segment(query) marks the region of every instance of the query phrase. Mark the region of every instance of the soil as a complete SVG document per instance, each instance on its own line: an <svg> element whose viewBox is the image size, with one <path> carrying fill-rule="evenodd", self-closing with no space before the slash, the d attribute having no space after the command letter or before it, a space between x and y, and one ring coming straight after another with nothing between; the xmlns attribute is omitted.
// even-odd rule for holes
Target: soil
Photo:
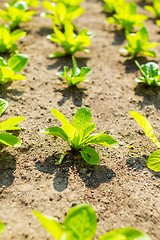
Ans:
<svg viewBox="0 0 160 240"><path fill-rule="evenodd" d="M75 23L79 29L86 28L95 34L88 54L80 52L76 54L78 66L87 66L93 69L89 77L89 83L82 83L74 88L68 87L66 83L56 76L56 72L63 69L64 65L72 67L72 62L70 57L55 59L48 59L49 54L60 49L57 45L46 39L47 34L52 33L52 20L40 17L40 13L45 10L41 5L37 8L37 12L31 22L21 24L20 28L28 32L27 36L18 43L20 52L28 55L29 59L28 64L22 72L28 79L24 81L16 81L7 87L1 87L0 96L8 101L9 105L7 110L0 120L4 120L14 116L23 116L27 118L21 124L22 131L18 134L23 144L18 148L2 147L0 153L0 220L6 223L6 228L0 239L5 240L15 239L20 240L26 239L31 240L48 240L53 239L30 212L33 209L58 218L62 222L69 208L78 203L89 203L96 212L98 220L97 232L94 239L98 239L100 235L115 228L134 227L150 235L152 240L160 240L160 172L153 172L146 167L147 159L152 152L157 150L153 143L145 136L138 125L129 114L129 110L135 110L146 116L153 126L156 136L160 139L159 123L160 115L160 89L138 85L134 79L141 74L133 60L127 60L119 54L119 49L126 44L124 32L111 25L107 25L105 21L106 15L102 10L102 1L87 0L82 4L86 9L82 16L76 19ZM68 155L60 166L55 165L55 160L60 154L69 149L66 142L59 139L55 140L52 136L47 136L39 132L44 128L61 124L52 116L51 107L55 108L62 112L70 121L78 108L83 106L89 107L98 131L105 131L119 142L119 148L115 149L96 146L101 160L97 166L89 166L78 156ZM149 32L150 41L156 42L160 41L159 29L151 15L145 24ZM156 63L160 57L160 45L155 48L157 55ZM138 1L138 12L147 14ZM145 63L152 58L139 58L139 63ZM0 7L6 2L1 0Z"/></svg>

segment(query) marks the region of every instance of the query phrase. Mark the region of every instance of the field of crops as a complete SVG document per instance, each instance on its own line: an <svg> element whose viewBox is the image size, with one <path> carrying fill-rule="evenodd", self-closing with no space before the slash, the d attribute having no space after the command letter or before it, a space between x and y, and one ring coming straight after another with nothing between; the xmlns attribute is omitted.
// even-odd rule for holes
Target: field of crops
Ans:
<svg viewBox="0 0 160 240"><path fill-rule="evenodd" d="M67 0L53 1L60 5L60 14L64 14L60 20L52 15L46 15L55 6L41 0L38 6L29 6L29 11L24 10L23 15L24 21L8 21L7 19L15 16L12 8L9 18L3 10L7 9L4 5L6 1L0 0L0 57L0 159L0 240L89 240L93 239L106 240L112 239L141 240L160 240L160 141L160 76L158 70L160 55L160 24L157 20L160 16L160 0L146 1L136 0L131 3L131 13L127 15L127 8L118 9L118 2L129 5L130 1L116 1L115 9L108 8L104 3L114 1L88 0ZM77 13L70 13L70 20L62 21L65 15L62 2L74 3L78 5ZM43 217L38 212L54 217L63 225L59 225L49 222L46 228ZM70 220L73 210L83 203L79 218ZM127 23L136 9L139 15L132 17L133 24ZM127 231L117 230L109 237L109 231L128 227ZM25 5L23 1L17 9L21 10ZM33 3L38 1L25 0L26 4ZM16 40L10 46L9 39ZM156 11L151 7L157 4ZM120 19L126 16L127 21ZM70 216L66 215L70 208ZM130 41L134 34L135 40ZM8 4L8 9L14 7ZM19 122L20 130L16 127ZM12 4L18 5L16 0ZM4 22L11 30L4 26ZM72 10L77 7L72 6Z"/></svg>

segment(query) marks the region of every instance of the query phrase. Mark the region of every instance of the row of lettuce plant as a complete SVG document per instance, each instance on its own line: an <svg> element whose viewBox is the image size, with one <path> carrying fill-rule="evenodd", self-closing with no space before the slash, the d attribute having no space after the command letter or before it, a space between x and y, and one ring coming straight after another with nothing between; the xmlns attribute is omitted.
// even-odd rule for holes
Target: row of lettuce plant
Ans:
<svg viewBox="0 0 160 240"><path fill-rule="evenodd" d="M96 129L96 124L92 122L92 117L91 113L88 108L84 107L78 109L76 113L73 118L72 125L69 120L65 118L65 116L57 110L53 108L51 110L54 117L55 117L62 123L61 127L56 126L47 128L41 132L47 135L51 135L55 137L59 137L66 141L71 149L72 153L76 152L80 153L82 158L88 163L92 165L95 165L99 163L100 159L98 154L94 148L90 146L96 144L105 146L110 147L118 147L118 142L112 137L104 133L105 131L93 133ZM11 146L20 145L20 140L16 137L5 131L20 130L18 123L22 122L26 118L20 117L15 117L5 121L0 124L0 142L7 145ZM155 135L150 124L147 119L140 114L136 112L131 111L130 113L133 118L137 121L144 131L147 137L148 137L155 143L158 148L160 148L160 144ZM160 155L160 151L156 151L149 157L147 165L149 168L155 171L160 171L160 160L159 162ZM4 100L0 98L0 116L7 109L8 103ZM61 164L65 156L69 152L64 152L61 156L56 162L56 164Z"/></svg>
<svg viewBox="0 0 160 240"><path fill-rule="evenodd" d="M62 123L62 127L51 127L41 131L45 134L61 138L66 140L72 151L76 151L80 153L83 159L88 163L94 165L98 164L100 160L97 152L89 145L98 144L110 147L117 147L118 143L115 139L103 132L97 133L91 133L97 129L95 124L91 123L92 117L89 109L83 107L77 111L73 118L72 124L66 119L64 115L55 109L52 109L52 114ZM86 47L90 45L91 41L90 39L92 35L86 29L76 33L77 29L72 22L75 18L81 15L84 10L79 5L82 1L64 1L57 1L57 4L46 1L43 2L43 6L47 9L52 11L52 13L41 15L51 18L53 22L54 33L48 36L49 39L60 44L64 48L64 53L58 52L52 54L52 57L59 57L68 54L73 55L79 51L86 51ZM124 48L132 58L140 54L156 57L155 53L147 50L158 43L152 44L148 43L148 33L142 23L148 17L136 14L136 4L131 2L129 5L124 5L126 10L127 15L126 19L121 19L122 15L121 9L118 13L118 7L115 7L115 13L117 10L117 16L110 18L109 22L119 24L125 29L128 42L128 46ZM83 206L78 206L70 210L62 225L54 220L34 211L34 213L40 221L52 235L56 239L62 240L67 239L80 239L81 232L75 232L71 222L80 219L79 213L85 216ZM24 76L16 73L21 71L27 62L27 56L21 54L15 54L6 62L2 57L0 60L0 75L2 84L11 81L25 78ZM24 10L22 15L30 17L34 11L27 11L26 5L17 1L14 1L6 4L7 11L1 10L1 19L9 22L11 27L17 27L19 23L27 20L17 19L21 14L16 15L19 10ZM18 124L25 119L22 117L17 117L6 120L0 124L0 142L7 145L12 146L20 145L20 139L5 131L20 130ZM92 70L86 67L78 68L75 58L72 55L73 68L69 70L67 66L64 67L64 71L56 74L65 78L70 86L75 85L85 80L86 75ZM101 240L113 239L118 236L128 239L135 239L139 237L144 240L148 240L151 238L137 230L129 228L120 230L115 230L100 237ZM10 51L12 52L18 49L14 43L19 37L23 37L24 33L20 30L12 31L2 23L3 32L4 30L9 41L2 39L1 44L2 52ZM150 124L141 114L131 111L130 114L139 124L142 128L147 136L160 148L160 144L157 140ZM141 66L137 63L144 77L138 80L142 82L147 82L151 79L149 85L156 84L158 73L154 66L147 66L152 72L149 73L146 69L146 66ZM160 151L156 151L149 157L147 166L155 171L160 171ZM84 239L92 239L95 233L96 227L91 228L87 227L84 231ZM0 116L6 110L8 103L4 100L0 98ZM12 7L16 8L16 5L18 10L15 10L14 19L9 16ZM130 33L135 26L142 27L137 33ZM39 1L26 1L26 4L31 4L35 7ZM60 164L67 153L64 153L56 163ZM87 212L91 212L92 218L94 214L89 206L87 206ZM1 231L5 224L0 223ZM131 18L129 18L128 12L131 12ZM79 222L76 226L82 228ZM125 1L121 1L121 4L126 4ZM136 50L134 48L135 43L137 43ZM142 37L144 41L140 45ZM135 39L133 40L132 35ZM95 222L95 217L93 222Z"/></svg>
<svg viewBox="0 0 160 240"><path fill-rule="evenodd" d="M55 240L92 240L95 235L97 227L97 219L95 211L94 211L90 205L86 204L79 204L68 210L67 214L64 219L63 223L59 223L56 218L49 216L43 214L39 212L33 210L32 212L37 218L45 229L50 233ZM127 227L119 229L115 229L104 234L99 237L98 240L134 240L151 240L151 238L146 234L136 229L128 227ZM4 223L0 222L0 234L4 231L5 225Z"/></svg>
<svg viewBox="0 0 160 240"><path fill-rule="evenodd" d="M148 17L141 14L137 14L137 7L136 3L132 1L128 3L124 0L120 0L115 2L114 0L103 0L105 1L104 8L105 11L114 13L113 14L113 16L106 19L109 24L113 24L117 25L121 27L121 29L125 30L125 35L128 42L127 46L123 47L125 48L120 49L121 54L125 56L129 56L131 58L129 59L134 58L138 56L149 56L155 58L156 58L156 53L153 51L147 49L150 49L160 44L158 43L151 43L150 44L147 30L144 25L143 21L147 20L149 18ZM140 28L136 33L132 31L136 28ZM159 0L158 0L159 4L160 2Z"/></svg>
<svg viewBox="0 0 160 240"><path fill-rule="evenodd" d="M85 48L88 47L91 43L91 38L93 35L86 29L84 29L80 31L78 31L77 27L74 25L73 20L78 17L83 13L85 9L79 6L82 1L83 0L79 0L69 1L63 0L56 1L52 1L52 2L47 1L43 1L42 5L50 12L46 13L41 13L41 16L51 18L53 23L53 29L54 33L47 36L47 39L59 44L63 48L64 52L55 52L52 54L50 54L50 57L62 57L66 55L73 55L77 52L81 51L86 52L90 52Z"/></svg>
<svg viewBox="0 0 160 240"><path fill-rule="evenodd" d="M52 110L53 115L57 117L62 123L62 128L54 127L46 129L44 133L48 135L53 135L57 137L61 137L67 141L72 150L80 151L81 155L88 163L93 164L97 164L99 161L99 157L95 150L87 145L94 144L99 144L107 146L111 146L119 144L113 138L103 133L98 133L91 135L89 134L95 130L95 125L91 123L91 114L87 108L82 108L75 114L72 125L65 119L64 115L56 110ZM23 75L16 73L23 69L27 62L27 56L20 54L15 54L6 62L2 57L0 60L0 73L1 79L0 83L3 84L15 80L26 79ZM69 86L75 85L86 80L86 75L92 70L86 67L78 68L75 58L72 55L73 64L73 68L69 70L67 66L64 67L64 72L58 72L57 75L65 78ZM149 85L154 85L159 86L159 75L158 68L155 63L150 63L140 66L137 61L136 64L140 69L144 77L136 79L136 81L146 83ZM147 43L146 35L147 33L143 26L136 34L140 34L143 39ZM15 31L11 33L11 35L15 41L19 37L17 36L22 36L22 32L16 33ZM1 42L1 46L4 51L9 49L4 38ZM74 28L71 23L64 24L64 30L66 25L67 32ZM56 28L55 35L57 30L59 35L64 34ZM80 122L79 126L75 126L74 121ZM62 161L65 155L65 153L57 163ZM157 171L157 166L155 169L154 166L150 169ZM9 33L8 28L3 26L5 30ZM12 44L12 48L15 49L16 47ZM157 162L158 160L158 155L157 156ZM131 6L130 4L126 6ZM13 143L9 145L14 145Z"/></svg>

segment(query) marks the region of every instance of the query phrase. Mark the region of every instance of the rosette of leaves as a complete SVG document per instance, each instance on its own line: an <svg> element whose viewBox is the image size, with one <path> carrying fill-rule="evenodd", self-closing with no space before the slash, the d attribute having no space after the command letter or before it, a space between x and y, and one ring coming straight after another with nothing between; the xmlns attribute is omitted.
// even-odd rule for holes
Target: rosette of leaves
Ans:
<svg viewBox="0 0 160 240"><path fill-rule="evenodd" d="M92 240L96 232L97 226L97 219L95 211L94 211L90 205L84 204L78 204L69 210L62 224L57 221L57 219L43 214L39 212L33 210L32 212L40 222L45 229L50 233L55 240ZM110 231L98 238L98 240L151 240L149 236L136 229L125 227L127 228L120 229L116 229L112 231Z"/></svg>
<svg viewBox="0 0 160 240"><path fill-rule="evenodd" d="M70 7L68 8L63 2L59 2L56 4L52 2L47 1L43 1L42 5L44 5L42 6L51 12L52 13L41 13L42 18L43 17L47 17L52 19L54 25L59 26L57 27L63 28L66 21L67 21L71 22L78 17L83 13L85 9L78 6Z"/></svg>
<svg viewBox="0 0 160 240"><path fill-rule="evenodd" d="M7 10L0 9L0 19L5 21L9 22L9 23L12 28L16 28L19 24L23 22L27 22L31 21L32 18L30 17L32 16L37 12L35 11L28 11L28 7L25 1L19 1L21 2L17 2L12 6L6 4Z"/></svg>
<svg viewBox="0 0 160 240"><path fill-rule="evenodd" d="M5 224L4 223L0 221L0 236L4 230L5 226Z"/></svg>
<svg viewBox="0 0 160 240"><path fill-rule="evenodd" d="M21 142L17 137L5 131L20 130L19 126L17 125L26 119L23 117L12 117L14 118L7 119L7 120L0 123L0 143L10 146L14 147L15 146L20 146ZM0 117L2 114L6 109L8 105L7 101L4 101L6 100L0 98Z"/></svg>
<svg viewBox="0 0 160 240"><path fill-rule="evenodd" d="M53 116L54 116L62 123L62 127L51 127L47 128L41 132L47 135L52 135L56 137L60 137L65 140L66 140L69 146L74 151L80 152L81 155L84 160L88 163L92 165L94 165L98 164L100 160L98 154L95 149L90 147L90 145L95 144L103 145L109 147L117 147L118 143L115 139L108 135L103 132L93 133L95 134L91 133L96 130L96 125L95 123L91 123L92 119L92 117L91 113L88 108L84 107L81 107L75 114L73 118L72 125L69 120L66 119L64 115L57 110L53 108L51 109ZM57 165L61 163L65 155L66 154L62 155L59 161L57 161Z"/></svg>
<svg viewBox="0 0 160 240"><path fill-rule="evenodd" d="M3 59L5 58L0 57L0 84L5 84L9 82L11 82L15 80L23 80L27 78L21 74L16 73L19 72L25 67L25 66L27 62L28 58L28 56L23 54L16 54L9 58L7 62Z"/></svg>
<svg viewBox="0 0 160 240"><path fill-rule="evenodd" d="M72 56L73 68L70 69L70 71L68 66L64 66L64 72L57 72L56 75L62 78L64 78L69 86L73 86L76 85L81 82L88 81L86 78L86 76L90 73L92 69L87 67L81 67L81 69L78 68L77 63L74 57L75 56Z"/></svg>
<svg viewBox="0 0 160 240"><path fill-rule="evenodd" d="M116 12L116 7L119 5L127 3L126 2L126 0L116 0L118 1L112 0L102 0L104 1L104 5L103 6L104 11L112 13Z"/></svg>
<svg viewBox="0 0 160 240"><path fill-rule="evenodd" d="M47 36L47 40L48 39L59 44L63 47L64 51L64 53L60 52L56 52L50 55L50 57L61 57L67 55L73 55L77 52L82 51L88 53L89 51L85 48L88 47L91 43L91 38L93 36L89 33L87 29L84 29L82 30L77 34L74 33L74 29L73 25L69 22L66 22L64 25L64 33L63 33L55 26L53 26L54 33Z"/></svg>
<svg viewBox="0 0 160 240"><path fill-rule="evenodd" d="M159 68L158 64L157 64L153 62L149 62L146 64L140 65L136 60L135 62L137 66L141 72L143 76L141 77L135 78L136 82L141 83L143 83L150 86L160 86L160 77Z"/></svg>
<svg viewBox="0 0 160 240"><path fill-rule="evenodd" d="M114 17L109 17L106 19L109 24L113 24L120 25L122 29L124 29L130 32L132 31L134 27L140 27L144 26L143 22L142 21L146 20L148 17L141 14L137 14L137 6L135 2L131 2L128 4L126 3L118 5L115 10L117 12L112 16Z"/></svg>
<svg viewBox="0 0 160 240"><path fill-rule="evenodd" d="M143 116L139 113L134 111L129 111L130 115L134 118L143 130L145 134L156 146L156 147L160 149L160 143L156 137L154 132L153 131L152 127L149 121ZM147 163L147 167L154 171L160 171L160 150L153 152L148 159Z"/></svg>
<svg viewBox="0 0 160 240"><path fill-rule="evenodd" d="M120 49L120 53L125 56L129 56L130 58L134 58L138 56L149 56L155 58L156 58L156 53L153 51L148 49L152 48L160 44L158 43L149 43L148 33L145 27L141 27L136 33L132 33L126 32L126 38L128 42L127 46L124 47Z"/></svg>
<svg viewBox="0 0 160 240"><path fill-rule="evenodd" d="M23 38L26 34L26 32L18 29L19 30L16 30L12 32L11 31L9 27L8 27L3 23L2 25L1 23L0 30L0 52L4 53L9 52L14 52L18 50L18 48L16 44L14 43L17 41Z"/></svg>
<svg viewBox="0 0 160 240"><path fill-rule="evenodd" d="M39 4L40 3L39 0L24 0L22 1L26 2L27 6L30 7L37 7ZM12 6L16 3L21 1L18 0L14 0L6 3L8 4L5 6Z"/></svg>

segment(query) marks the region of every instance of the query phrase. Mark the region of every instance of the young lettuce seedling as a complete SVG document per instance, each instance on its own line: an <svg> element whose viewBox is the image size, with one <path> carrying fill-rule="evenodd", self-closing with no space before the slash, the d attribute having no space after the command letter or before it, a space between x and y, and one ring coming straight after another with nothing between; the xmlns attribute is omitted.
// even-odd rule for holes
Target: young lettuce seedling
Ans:
<svg viewBox="0 0 160 240"><path fill-rule="evenodd" d="M1 23L0 30L0 52L4 53L9 52L16 52L18 49L17 44L16 46L15 42L23 38L26 34L26 32L21 30L16 30L12 32L11 31L9 27L5 26L4 22L2 25Z"/></svg>
<svg viewBox="0 0 160 240"><path fill-rule="evenodd" d="M157 64L153 62L149 62L146 64L144 64L140 66L141 65L137 62L139 61L135 61L135 62L137 66L140 70L143 76L144 77L139 77L134 80L139 83L143 83L150 86L160 86L160 77L159 68L158 64Z"/></svg>
<svg viewBox="0 0 160 240"><path fill-rule="evenodd" d="M97 220L95 211L94 211L90 205L84 204L78 204L69 210L62 224L57 221L57 219L43 214L39 212L33 210L32 212L40 222L45 229L50 233L55 240L92 240L96 232L97 226ZM116 229L105 234L101 236L98 240L151 240L149 236L145 234L140 231L133 228L125 228L121 229Z"/></svg>
<svg viewBox="0 0 160 240"><path fill-rule="evenodd" d="M92 69L87 67L81 67L81 69L78 68L77 65L76 61L74 57L75 56L72 56L73 68L70 69L70 74L69 72L69 68L68 66L64 66L64 72L57 72L56 75L65 79L66 80L68 85L71 86L77 85L77 84L81 82L87 81L89 81L85 79L87 75L91 72Z"/></svg>
<svg viewBox="0 0 160 240"><path fill-rule="evenodd" d="M14 117L0 123L0 143L10 146L14 147L15 146L20 146L21 142L17 137L5 131L17 130L21 130L20 129L18 125L20 122L24 121L25 118L23 117ZM0 117L2 114L6 109L8 105L7 101L3 100L5 99L0 99Z"/></svg>
<svg viewBox="0 0 160 240"><path fill-rule="evenodd" d="M60 2L59 2L56 4L52 2L47 1L43 1L42 5L44 5L42 6L51 12L52 13L41 13L42 18L43 17L47 17L52 19L54 25L59 26L57 27L63 28L66 21L72 22L72 21L78 17L83 13L85 9L78 6L68 8L64 3Z"/></svg>
<svg viewBox="0 0 160 240"><path fill-rule="evenodd" d="M26 77L22 75L17 73L18 72L20 72L25 66L27 62L28 58L28 56L23 54L16 54L9 58L7 62L3 59L5 58L0 57L0 84L5 84L9 82L11 82L15 80L22 80L26 79Z"/></svg>
<svg viewBox="0 0 160 240"><path fill-rule="evenodd" d="M147 49L149 49L154 47L160 44L158 43L149 43L148 33L145 27L141 27L136 33L132 33L126 32L126 38L128 42L128 45L120 49L120 53L125 56L129 56L130 58L134 58L138 56L149 56L155 58L156 58L156 53L153 51Z"/></svg>
<svg viewBox="0 0 160 240"><path fill-rule="evenodd" d="M0 235L1 235L5 227L5 224L4 223L0 221Z"/></svg>
<svg viewBox="0 0 160 240"><path fill-rule="evenodd" d="M146 6L143 8L150 12L156 17L160 17L160 0L153 0L153 7L151 6Z"/></svg>
<svg viewBox="0 0 160 240"><path fill-rule="evenodd" d="M57 137L61 137L62 139L66 140L69 146L73 150L81 153L82 158L88 163L92 165L94 165L98 164L100 160L98 154L95 150L95 149L90 147L89 145L93 144L97 144L102 145L109 147L117 147L118 143L115 139L108 135L103 132L99 132L97 133L91 134L95 129L96 125L95 123L91 123L92 117L91 113L88 108L84 107L81 107L75 114L71 125L70 121L66 119L64 115L57 110L53 108L51 109L53 116L54 116L62 123L62 127L51 127L44 130L41 132L47 135L52 135ZM61 157L59 162L56 163L58 164L62 163L63 157Z"/></svg>
<svg viewBox="0 0 160 240"><path fill-rule="evenodd" d="M121 26L121 28L126 30L130 32L132 31L134 27L140 27L144 26L143 22L141 22L145 20L149 17L139 14L135 13L137 12L137 6L135 2L131 2L128 4L126 3L118 5L115 9L116 12L117 13L112 16L114 17L109 17L106 19L108 23L112 24L116 24Z"/></svg>
<svg viewBox="0 0 160 240"><path fill-rule="evenodd" d="M27 22L31 21L31 16L35 14L37 12L35 11L27 11L28 9L28 7L25 1L19 1L21 2L17 2L12 6L8 6L10 5L6 4L7 10L0 9L0 19L5 21L9 22L9 23L12 28L16 28L21 22Z"/></svg>
<svg viewBox="0 0 160 240"><path fill-rule="evenodd" d="M119 5L125 4L126 2L126 0L116 0L118 1L112 0L102 0L104 1L104 5L103 6L104 11L112 13L116 12L116 7Z"/></svg>
<svg viewBox="0 0 160 240"><path fill-rule="evenodd" d="M90 33L89 33L87 29L84 29L82 30L76 35L73 30L74 27L73 26L70 22L66 22L64 25L64 33L63 33L55 26L53 26L54 33L50 35L47 36L47 40L48 39L59 44L63 47L64 51L64 53L60 52L56 52L50 55L50 57L61 57L67 55L73 55L77 52L81 51L86 52L90 52L85 48L91 44L91 42L90 38L92 37Z"/></svg>
<svg viewBox="0 0 160 240"><path fill-rule="evenodd" d="M23 0L25 3L26 1L26 3L28 7L37 7L38 6L40 2L37 0ZM14 0L10 2L7 2L6 6L12 6L16 3L21 1L18 0Z"/></svg>
<svg viewBox="0 0 160 240"><path fill-rule="evenodd" d="M130 115L134 118L143 130L146 136L160 149L160 143L156 137L154 132L153 131L152 127L149 121L143 116L139 113L134 111L129 111ZM160 150L153 152L148 159L147 163L147 167L154 171L160 171Z"/></svg>

